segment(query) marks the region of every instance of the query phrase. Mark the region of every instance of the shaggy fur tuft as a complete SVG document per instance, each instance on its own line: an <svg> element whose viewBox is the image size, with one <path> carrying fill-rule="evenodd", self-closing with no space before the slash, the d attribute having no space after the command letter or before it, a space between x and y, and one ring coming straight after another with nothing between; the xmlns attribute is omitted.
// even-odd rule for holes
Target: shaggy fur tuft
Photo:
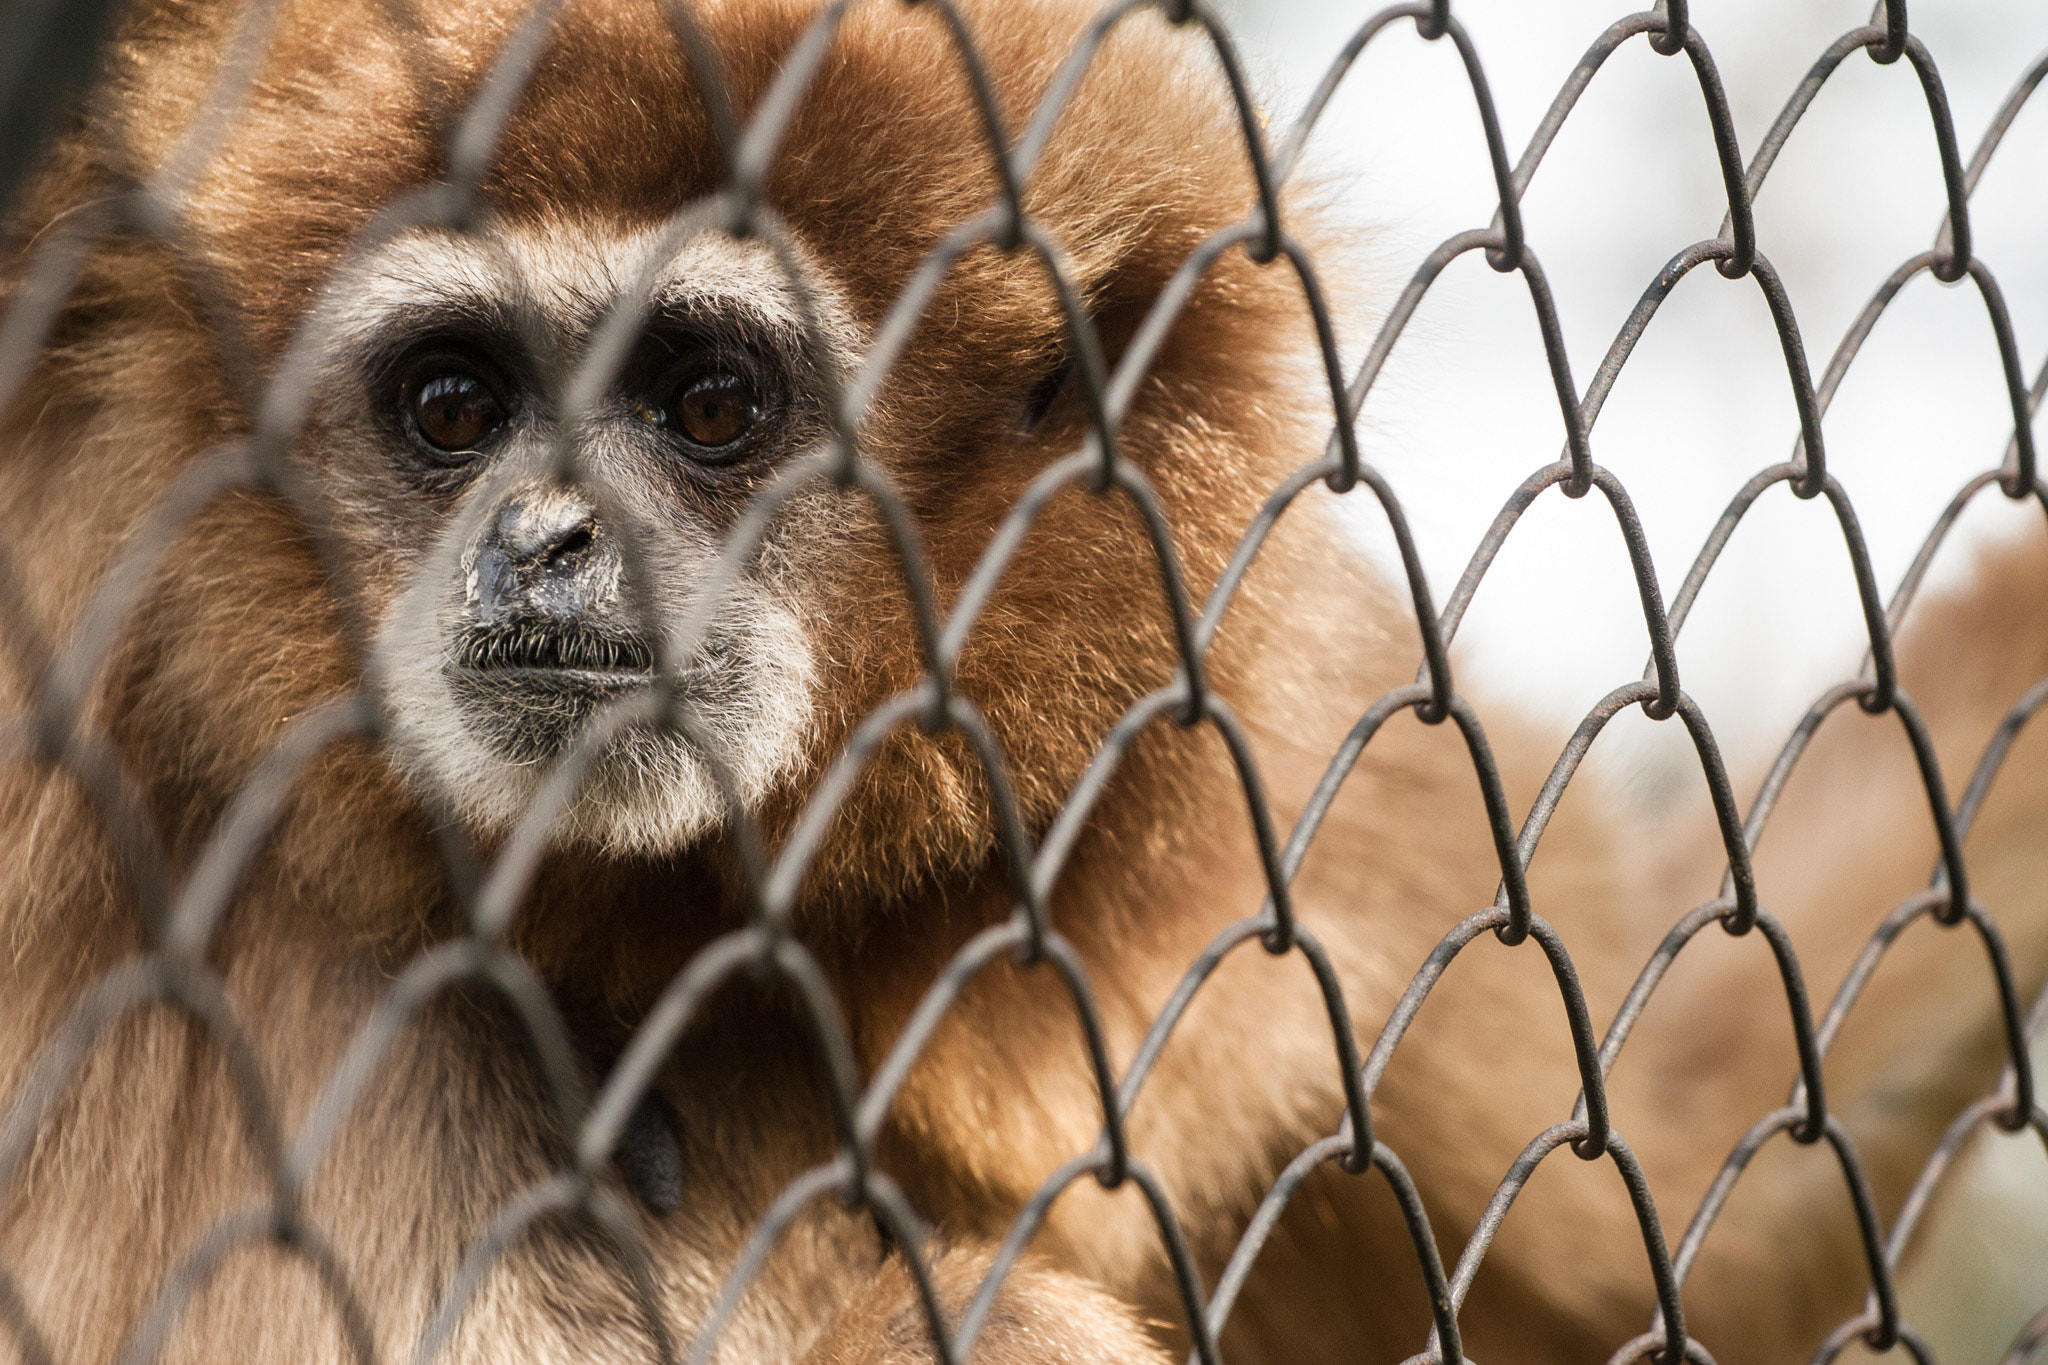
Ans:
<svg viewBox="0 0 2048 1365"><path fill-rule="evenodd" d="M852 374L932 248L999 194L971 90L938 11L870 0L848 12L774 159L765 190L791 252L704 235L648 278L650 309L773 358L790 391L774 461L661 467L630 403L563 389L667 222L726 174L686 64L656 0L569 0L491 158L473 222L358 246L382 209L445 174L447 138L528 6L510 0L282 0L260 73L168 242L120 236L98 245L23 397L0 423L0 531L25 609L0 643L8 702L29 705L37 640L65 640L159 499L250 433L279 376L316 371L279 478L214 496L178 535L95 679L81 727L112 742L181 886L238 791L300 719L370 680L390 734L333 744L308 765L206 948L289 1140L406 964L464 924L433 839L451 821L496 853L587 715L494 714L451 684L451 667L671 668L697 729L622 731L564 809L507 938L563 1007L587 1078L595 1081L695 952L740 921L749 891L724 812L736 797L777 850L867 716L920 681L927 663L890 525L873 498L821 475L790 494L745 562L719 565L747 505L830 434L825 378ZM101 1034L0 1197L0 1263L58 1360L109 1362L205 1230L271 1188L218 1040L168 1007L124 1014ZM406 1359L467 1251L520 1192L573 1163L555 1103L512 1006L483 986L441 990L392 1040L299 1196L388 1359ZM1034 253L980 246L950 265L859 423L860 453L899 493L946 612L1031 481L1087 435L1059 303ZM1129 497L1069 487L1044 508L960 649L954 677L1005 757L1023 829L1042 839L1118 719L1181 665L1147 527ZM859 767L807 870L791 922L849 1018L857 1068L872 1077L950 956L1014 907L988 776L967 740L902 724ZM997 960L966 984L900 1087L879 1138L883 1167L936 1230L936 1293L959 1313L1020 1208L1101 1133L1100 1100L1068 990L1054 970ZM1245 153L1221 79L1195 36L1142 12L1109 37L1025 188L1114 357L1190 253L1254 202ZM1121 1075L1192 961L1266 894L1237 768L1214 731L1160 719L1129 749L1068 857L1050 911L1103 1010L1103 1044ZM1324 997L1300 961L1243 947L1218 966L1150 1070L1125 1128L1211 1284L1283 1163L1341 1122L1343 1101ZM1194 289L1120 426L1121 454L1150 483L1198 602L1275 486L1321 453L1329 408L1308 382L1314 329L1292 276L1229 250ZM681 1171L672 1215L631 1204L673 1338L690 1340L766 1208L837 1143L811 1036L786 993L748 978L709 1001L659 1075ZM1368 1039L1446 929L1493 898L1498 871L1463 739L1398 715L1346 783L1292 888ZM1239 718L1283 832L1364 706L1414 676L1419 650L1405 604L1357 560L1316 491L1286 513L1207 649L1208 681ZM1579 1079L1554 978L1536 950L1474 945L1432 995L1375 1091L1377 1135L1405 1159L1450 1255L1527 1139L1570 1114ZM1708 935L1674 970L1613 1075L1613 1109L1674 1230L1748 1123L1781 1102L1794 1066L1780 985L1762 942ZM146 947L116 847L69 771L19 755L0 772L0 1095L13 1095L88 984ZM1825 985L1932 862L1922 787L1894 722L1844 714L1821 737L1760 855L1760 886ZM1519 1197L1462 1311L1467 1350L1490 1364L1600 1359L1646 1322L1653 1298L1633 1209L1611 1166L1557 1158ZM1428 1322L1408 1231L1381 1183L1330 1169L1302 1188L1239 1300L1225 1344L1232 1361L1400 1361L1422 1346ZM1831 1092L1888 1214L1948 1113L1994 1075L1997 1035L1980 953L1933 931L1884 970L1830 1055ZM1802 1353L1862 1295L1861 1250L1837 1169L1772 1148L1692 1268L1687 1315L1723 1365ZM979 1337L979 1363L1163 1361L1182 1349L1175 1282L1147 1201L1080 1180L1057 1200ZM54 151L12 239L10 299L29 245L171 153L220 69L237 10L212 0L141 0L127 20L90 113ZM1666 867L1633 856L1624 818L1575 783L1532 868L1537 908L1563 933L1602 1023L1676 915L1715 893L1719 842L1703 801L1649 841L1696 850ZM720 1360L854 1365L928 1358L901 1251L828 1199L795 1219L722 1340ZM643 604L626 560L600 587L641 614L610 634L474 638L465 616L485 594L471 545L489 496L559 497L562 449L608 496L597 516L644 546ZM623 1259L582 1221L543 1217L506 1245L441 1358L635 1363L654 1358ZM2037 540L1986 562L1976 591L1916 609L1900 665L1951 774L1966 771L2009 700L2048 670L2048 552ZM539 395L513 424L528 456L474 477L415 463L374 409L381 339L427 315L501 333ZM304 1255L261 1242L227 1255L174 1321L165 1360L343 1360L339 1310ZM2048 765L2039 726L2018 744L1973 836L1972 872L2030 987L2048 960ZM1007 128L1020 129L1095 12L1086 0L963 3ZM755 108L815 12L808 0L725 0L696 6L744 113ZM1533 799L1558 745L1481 700L1516 810Z"/></svg>

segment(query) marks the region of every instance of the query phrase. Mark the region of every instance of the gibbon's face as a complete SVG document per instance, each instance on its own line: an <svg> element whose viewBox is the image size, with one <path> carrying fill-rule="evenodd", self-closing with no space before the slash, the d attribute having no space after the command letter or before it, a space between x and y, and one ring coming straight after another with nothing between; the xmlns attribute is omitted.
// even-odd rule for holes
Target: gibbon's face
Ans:
<svg viewBox="0 0 2048 1365"><path fill-rule="evenodd" d="M314 359L318 378L292 457L326 508L342 560L333 585L370 641L369 670L389 708L392 765L412 789L487 836L513 830L571 756L591 760L552 823L555 837L614 854L660 854L716 838L732 800L748 808L772 843L792 830L816 782L874 710L920 684L927 659L891 522L873 498L819 473L781 501L764 528L747 519L761 492L830 449L829 406L914 281L931 287L857 425L861 461L888 480L929 564L934 608L947 613L1035 477L1081 447L1089 429L1061 300L1037 251L978 244L926 276L935 249L1002 195L975 97L940 15L882 3L849 8L777 144L760 195L778 244L711 231L680 241L670 227L729 173L663 6L653 0L568 0L498 139L466 223L373 235L380 212L445 176L448 139L526 7L515 0L470 0L417 10L431 45L376 0L289 0L270 61L185 215L186 237L231 290L264 354ZM1027 178L1025 204L1113 359L1193 250L1256 202L1240 132L1201 35L1138 13L1101 47ZM1179 658L1147 524L1125 494L1090 496L1083 473L1039 511L958 648L952 679L1001 750L1020 819L1043 829L1126 707L1172 679ZM1198 598L1277 479L1320 449L1300 358L1314 337L1291 277L1230 250L1201 276L1122 411L1118 453L1148 480ZM906 722L865 752L806 880L818 893L857 898L981 859L997 840L992 792L975 742ZM1008 0L965 7L1014 138L1096 13L1090 0ZM316 696L311 668L275 665L283 643L225 623L217 646L242 682L201 723L215 748L262 752L277 724ZM755 110L820 9L814 0L751 0L701 9L740 111ZM207 67L167 65L141 46L125 72L133 161L156 165L205 98ZM330 673L352 677L359 662L323 620L294 646L349 654ZM229 8L173 7L161 22L231 29ZM153 278L135 287L168 330L190 326ZM683 728L645 723L671 688ZM744 520L751 550L724 562ZM1236 633L1209 656L1223 677Z"/></svg>
<svg viewBox="0 0 2048 1365"><path fill-rule="evenodd" d="M565 221L542 228L488 228L464 235L419 229L374 254L344 282L329 364L326 476L365 551L396 553L404 583L378 606L374 654L394 720L396 758L408 777L476 826L501 831L520 819L554 768L596 724L606 727L562 832L616 852L656 852L691 841L721 823L728 795L752 806L799 762L810 734L819 655L806 624L801 561L827 553L799 515L778 518L765 544L710 590L725 541L758 492L791 464L824 448L826 395L796 289L765 244L705 233L660 262L660 233L614 234ZM565 383L618 299L638 296L651 279L637 340L609 383L573 417L561 410ZM825 280L809 280L829 363L844 374L855 363L858 330ZM650 724L658 671L689 717L683 728Z"/></svg>

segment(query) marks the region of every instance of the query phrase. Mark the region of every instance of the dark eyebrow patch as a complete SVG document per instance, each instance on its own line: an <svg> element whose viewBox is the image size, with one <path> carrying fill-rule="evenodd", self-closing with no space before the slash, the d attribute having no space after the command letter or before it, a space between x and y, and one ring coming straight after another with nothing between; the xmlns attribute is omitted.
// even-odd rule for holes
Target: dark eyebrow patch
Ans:
<svg viewBox="0 0 2048 1365"><path fill-rule="evenodd" d="M504 363L527 358L527 334L512 311L501 299L477 297L461 299L438 297L392 310L377 321L368 353L370 370L377 373L394 367L406 354L425 344L438 341L472 346L488 352Z"/></svg>
<svg viewBox="0 0 2048 1365"><path fill-rule="evenodd" d="M688 296L657 299L647 312L640 347L643 354L653 351L673 356L688 348L701 348L716 354L742 356L771 365L794 386L793 397L823 398L823 377L799 327L735 300L715 297Z"/></svg>

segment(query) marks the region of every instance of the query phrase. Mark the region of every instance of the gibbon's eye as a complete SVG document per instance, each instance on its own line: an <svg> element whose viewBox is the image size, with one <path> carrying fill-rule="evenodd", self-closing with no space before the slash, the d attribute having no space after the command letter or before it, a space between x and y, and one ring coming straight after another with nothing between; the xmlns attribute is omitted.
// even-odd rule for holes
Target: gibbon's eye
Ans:
<svg viewBox="0 0 2048 1365"><path fill-rule="evenodd" d="M476 454L478 446L500 429L507 419L507 409L493 385L471 368L448 365L426 367L408 387L407 414L411 428L421 442L438 456L467 457Z"/></svg>
<svg viewBox="0 0 2048 1365"><path fill-rule="evenodd" d="M667 427L693 448L692 454L711 463L737 455L737 449L761 419L763 405L757 386L745 376L725 369L691 375L673 390L664 404L640 404L634 412L641 420Z"/></svg>
<svg viewBox="0 0 2048 1365"><path fill-rule="evenodd" d="M469 450L499 427L505 418L502 406L486 384L474 376L457 373L435 376L420 387L414 400L413 416L420 434L432 446L451 453Z"/></svg>

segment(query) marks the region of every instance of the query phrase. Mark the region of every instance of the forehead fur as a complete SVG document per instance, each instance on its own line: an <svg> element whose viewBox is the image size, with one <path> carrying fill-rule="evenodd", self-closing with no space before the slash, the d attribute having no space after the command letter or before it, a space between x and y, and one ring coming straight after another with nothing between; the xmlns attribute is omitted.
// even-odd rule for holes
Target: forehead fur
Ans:
<svg viewBox="0 0 2048 1365"><path fill-rule="evenodd" d="M235 285L254 336L274 349L302 316L346 246L384 204L444 174L444 148L526 9L523 0L463 0L415 8L409 26L380 0L280 0L263 72L195 191L187 223ZM939 15L895 0L865 0L844 19L773 161L768 200L846 288L859 321L872 327L938 237L995 201L999 181L962 65ZM492 216L536 227L580 218L616 229L649 229L721 182L724 164L687 65L658 0L569 0L499 142L483 192ZM1109 41L1027 188L1031 211L1064 242L1086 284L1146 246L1161 276L1208 230L1244 212L1251 190L1241 150L1216 144L1218 81L1194 42L1161 43L1157 31ZM227 5L170 1L146 5L117 54L101 154L128 175L157 165L203 101L237 17ZM1096 7L1076 0L1010 0L964 7L1014 139ZM819 7L809 0L729 0L697 6L742 113L753 108ZM978 335L1046 330L1050 294L1032 261L982 251L961 264L947 290L948 307L971 303ZM1157 30L1160 18L1140 13L1124 26Z"/></svg>
<svg viewBox="0 0 2048 1365"><path fill-rule="evenodd" d="M594 326L615 301L644 294L649 309L688 312L708 308L751 319L758 328L795 337L805 332L806 314L797 286L773 251L757 240L736 240L716 231L700 232L656 262L665 235L653 230L622 231L584 222L498 225L465 235L442 229L417 228L365 256L340 280L336 341L359 346L372 339L387 320L421 310L486 311L510 299L561 337L578 337ZM827 344L845 358L859 345L829 283L807 269L805 283Z"/></svg>

